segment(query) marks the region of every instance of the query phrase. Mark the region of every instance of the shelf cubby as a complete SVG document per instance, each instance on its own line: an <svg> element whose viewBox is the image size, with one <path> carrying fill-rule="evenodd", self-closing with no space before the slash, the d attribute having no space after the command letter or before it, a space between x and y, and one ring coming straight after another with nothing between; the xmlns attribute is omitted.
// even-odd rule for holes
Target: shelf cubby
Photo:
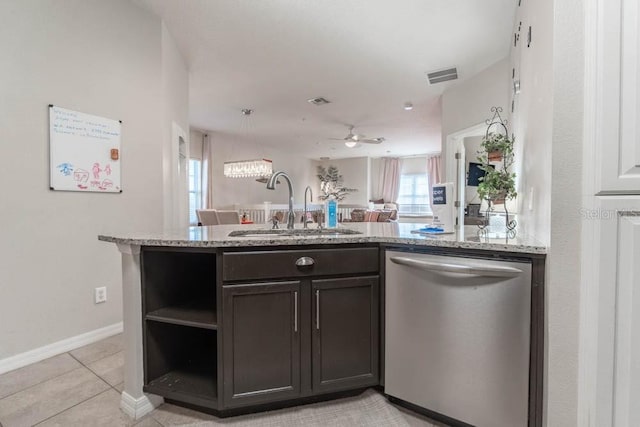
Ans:
<svg viewBox="0 0 640 427"><path fill-rule="evenodd" d="M202 328L147 320L145 331L145 391L159 395L169 399L203 407L217 408L217 340L216 331Z"/></svg>
<svg viewBox="0 0 640 427"><path fill-rule="evenodd" d="M143 278L142 282L143 296L143 313L146 320L207 329L217 329L216 299L215 295L216 265L215 252L178 251L161 248L144 248L142 255L142 262Z"/></svg>

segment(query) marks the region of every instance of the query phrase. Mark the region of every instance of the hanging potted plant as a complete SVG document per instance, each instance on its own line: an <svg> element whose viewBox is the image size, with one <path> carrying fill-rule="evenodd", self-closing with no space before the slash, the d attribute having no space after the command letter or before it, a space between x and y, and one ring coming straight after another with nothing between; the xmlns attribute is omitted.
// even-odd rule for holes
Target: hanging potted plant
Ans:
<svg viewBox="0 0 640 427"><path fill-rule="evenodd" d="M480 167L486 172L485 176L480 178L480 182L477 191L480 198L488 201L496 205L500 204L504 204L505 200L510 200L516 197L517 195L515 184L515 173L508 172L508 170L504 169L497 170L490 167Z"/></svg>
<svg viewBox="0 0 640 427"><path fill-rule="evenodd" d="M481 146L487 157L487 161L491 162L498 161L502 161L506 157L510 157L513 153L514 141L506 135L492 132L485 135L482 141Z"/></svg>

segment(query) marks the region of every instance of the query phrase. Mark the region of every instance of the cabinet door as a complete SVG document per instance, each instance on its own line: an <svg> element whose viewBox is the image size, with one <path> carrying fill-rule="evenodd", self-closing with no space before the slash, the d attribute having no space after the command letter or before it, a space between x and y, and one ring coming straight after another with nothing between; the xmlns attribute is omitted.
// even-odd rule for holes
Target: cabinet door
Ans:
<svg viewBox="0 0 640 427"><path fill-rule="evenodd" d="M256 404L297 397L300 393L300 341L299 324L300 282L296 281L284 282L223 286L223 346L224 406L229 407Z"/></svg>
<svg viewBox="0 0 640 427"><path fill-rule="evenodd" d="M313 300L312 309L312 372L313 380L312 385L314 393L334 391L357 387L375 385L379 383L379 299L378 276L319 280L312 281Z"/></svg>
<svg viewBox="0 0 640 427"><path fill-rule="evenodd" d="M585 96L586 101L587 129L585 135L588 139L595 134L595 141L591 142L587 139L587 144L595 144L596 150L590 150L593 154L594 173L596 178L598 189L600 193L640 194L640 126L638 120L640 113L640 68L637 57L640 46L640 9L637 0L596 0L587 8L588 18L588 27L586 32L587 46L586 55L588 67L586 75L587 90Z"/></svg>
<svg viewBox="0 0 640 427"><path fill-rule="evenodd" d="M640 398L640 309L640 218L640 197L600 198L598 207L590 221L594 221L598 229L597 238L598 243L594 247L594 255L599 261L599 270L595 288L591 297L597 304L598 327L592 334L593 343L597 344L597 375L591 375L596 381L595 390L597 394L593 400L597 404L593 425L598 426L629 427L640 425L640 407L637 403Z"/></svg>

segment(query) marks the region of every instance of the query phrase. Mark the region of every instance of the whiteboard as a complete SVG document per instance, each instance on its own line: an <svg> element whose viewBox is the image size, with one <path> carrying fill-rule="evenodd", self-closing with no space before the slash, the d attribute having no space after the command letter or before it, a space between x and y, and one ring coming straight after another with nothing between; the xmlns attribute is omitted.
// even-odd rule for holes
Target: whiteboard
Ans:
<svg viewBox="0 0 640 427"><path fill-rule="evenodd" d="M121 193L120 149L121 145L121 122L50 105L49 110L50 129L49 133L50 153L50 190L116 193Z"/></svg>

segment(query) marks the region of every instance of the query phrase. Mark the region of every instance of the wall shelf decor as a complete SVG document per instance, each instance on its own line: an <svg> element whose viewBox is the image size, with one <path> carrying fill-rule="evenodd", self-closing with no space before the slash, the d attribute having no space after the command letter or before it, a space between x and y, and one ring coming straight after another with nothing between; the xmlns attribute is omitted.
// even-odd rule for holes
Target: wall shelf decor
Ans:
<svg viewBox="0 0 640 427"><path fill-rule="evenodd" d="M478 160L482 163L480 167L485 173L478 186L478 196L487 203L484 222L479 225L479 235L484 237L507 238L514 238L516 234L517 221L510 216L506 201L514 199L517 195L515 184L515 174L509 170L514 161L513 147L515 138L509 136L507 121L501 117L502 107L491 107L493 116L485 121L487 129L481 144L483 151L479 152ZM496 211L497 204L503 206L503 211Z"/></svg>

